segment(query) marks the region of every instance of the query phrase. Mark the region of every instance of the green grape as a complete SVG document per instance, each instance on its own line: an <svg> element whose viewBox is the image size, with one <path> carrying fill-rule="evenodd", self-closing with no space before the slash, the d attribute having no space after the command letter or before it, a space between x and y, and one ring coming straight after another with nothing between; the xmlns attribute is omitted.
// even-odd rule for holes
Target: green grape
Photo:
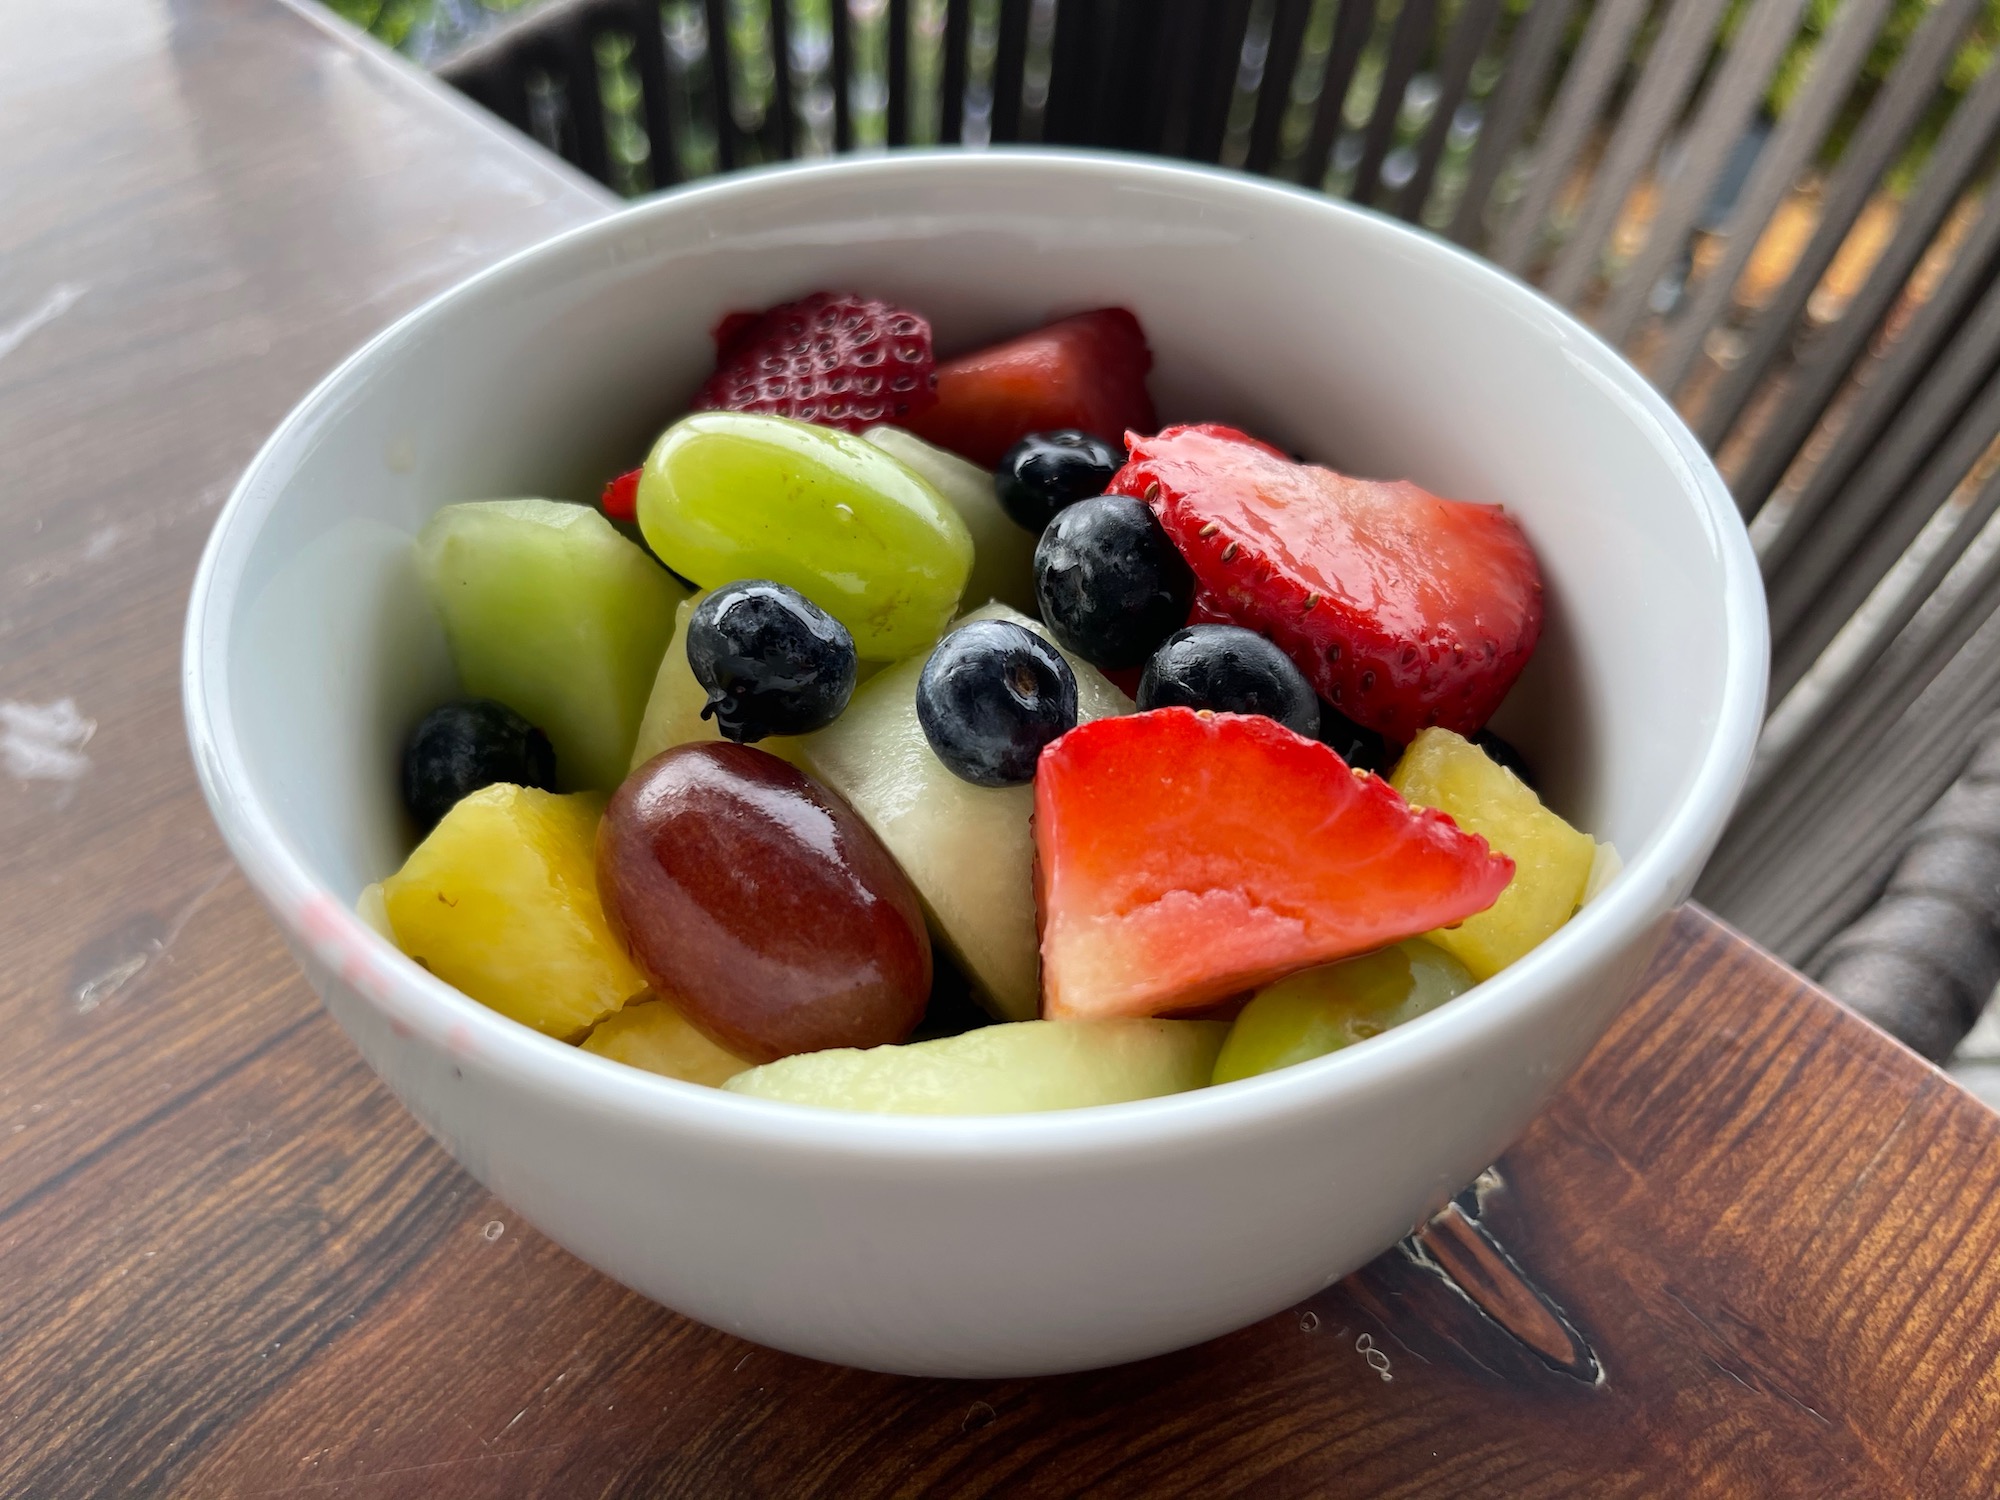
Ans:
<svg viewBox="0 0 2000 1500"><path fill-rule="evenodd" d="M1233 1024L1215 1066L1213 1081L1219 1084L1291 1066L1367 1039L1421 1015L1464 993L1475 983L1464 965L1441 949L1419 938L1376 952L1294 974L1257 992Z"/></svg>
<svg viewBox="0 0 2000 1500"><path fill-rule="evenodd" d="M885 451L858 436L766 415L718 411L687 416L661 435L643 467L637 502L639 524L649 545L668 567L705 588L745 578L766 578L797 589L846 625L863 660L888 661L914 654L934 642L955 615L973 563L973 543L963 520L931 486Z"/></svg>

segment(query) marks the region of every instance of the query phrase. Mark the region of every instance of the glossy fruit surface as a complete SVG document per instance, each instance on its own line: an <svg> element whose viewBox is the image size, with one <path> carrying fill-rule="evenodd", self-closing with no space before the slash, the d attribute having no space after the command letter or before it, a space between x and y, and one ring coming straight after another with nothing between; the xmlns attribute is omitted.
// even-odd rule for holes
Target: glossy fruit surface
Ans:
<svg viewBox="0 0 2000 1500"><path fill-rule="evenodd" d="M401 788L405 806L421 830L428 831L464 796L498 782L551 791L555 789L555 754L548 737L507 706L489 699L468 699L442 705L420 720L405 745L401 768Z"/></svg>
<svg viewBox="0 0 2000 1500"><path fill-rule="evenodd" d="M1037 1112L1123 1102L1181 1092L1207 1085L1227 1027L1221 1022L1104 1019L1085 1022L1032 1021L986 1027L957 1037L864 1051L842 1049L789 1058L732 1078L725 1087L738 1094L829 1108L892 1114L971 1115Z"/></svg>
<svg viewBox="0 0 2000 1500"><path fill-rule="evenodd" d="M1411 802L1440 810L1515 862L1513 881L1490 908L1449 930L1427 934L1430 940L1459 958L1477 979L1488 978L1527 953L1567 922L1583 899L1597 853L1595 842L1543 806L1533 790L1474 745L1446 730L1433 729L1416 737L1390 776L1392 784Z"/></svg>
<svg viewBox="0 0 2000 1500"><path fill-rule="evenodd" d="M400 950L477 1001L551 1036L571 1040L647 986L614 936L600 904L594 869L594 844L603 798L589 792L562 796L502 783L461 799L382 887L383 908Z"/></svg>
<svg viewBox="0 0 2000 1500"><path fill-rule="evenodd" d="M1001 505L1017 525L1038 536L1059 511L1074 503L1102 495L1126 458L1122 445L1073 428L1029 434L1007 450L994 470L995 491Z"/></svg>
<svg viewBox="0 0 2000 1500"><path fill-rule="evenodd" d="M687 643L693 614L710 591L699 591L677 606L674 633L661 660L634 745L628 773L667 749L680 744L717 742L723 738L713 717L702 716L709 699L706 691L696 679L689 662ZM758 747L799 765L796 739L776 736L760 741Z"/></svg>
<svg viewBox="0 0 2000 1500"><path fill-rule="evenodd" d="M747 1060L717 1045L686 1019L672 1003L658 999L636 1000L598 1022L581 1044L585 1050L634 1067L687 1082L717 1087L753 1065Z"/></svg>
<svg viewBox="0 0 2000 1500"><path fill-rule="evenodd" d="M918 720L914 694L926 660L919 656L890 669L858 689L846 712L829 728L797 742L814 775L845 798L879 835L918 890L937 934L955 954L989 1010L1004 1020L1030 1020L1039 1008L1039 963L1033 876L1033 790L1029 785L990 789L962 780L945 768L931 749ZM1132 701L1089 665L1071 657L1080 722L1132 712ZM1001 604L974 611L967 620L1004 620L1045 635L1045 627Z"/></svg>
<svg viewBox="0 0 2000 1500"><path fill-rule="evenodd" d="M739 743L753 743L774 735L802 735L830 724L846 706L855 685L857 660L853 641L846 628L797 591L764 579L728 583L706 595L691 615L685 648L692 673L707 695L702 717L713 719L724 738Z"/></svg>
<svg viewBox="0 0 2000 1500"><path fill-rule="evenodd" d="M938 403L906 424L917 434L991 471L1013 444L1032 432L1074 428L1119 445L1128 430L1151 432L1157 422L1145 381L1153 359L1137 317L1124 308L1104 308L1067 317L1010 340L956 358L938 366Z"/></svg>
<svg viewBox="0 0 2000 1500"><path fill-rule="evenodd" d="M973 542L957 512L924 481L879 447L857 436L769 416L710 411L685 418L663 433L646 461L640 484L637 516L648 544L669 568L706 588L745 578L767 578L797 590L847 627L863 660L892 661L919 651L936 639L957 610L973 561Z"/></svg>
<svg viewBox="0 0 2000 1500"><path fill-rule="evenodd" d="M1261 989L1235 1019L1215 1065L1213 1081L1218 1084L1271 1071L1322 1056L1377 1035L1440 1006L1471 988L1474 981L1465 967L1449 954L1422 939L1412 939L1375 952L1294 974Z"/></svg>
<svg viewBox="0 0 2000 1500"><path fill-rule="evenodd" d="M533 499L456 504L440 508L416 540L415 556L467 694L502 701L546 733L554 746L559 787L609 790L623 777L651 683L671 631L675 606L687 592L592 507Z"/></svg>
<svg viewBox="0 0 2000 1500"><path fill-rule="evenodd" d="M1077 724L1077 684L1070 666L1051 644L1024 626L999 619L966 623L949 632L932 651L917 682L917 719L934 754L957 777L983 787L1009 787L1031 781L1042 749Z"/></svg>
<svg viewBox="0 0 2000 1500"><path fill-rule="evenodd" d="M1061 511L1043 532L1035 553L1036 584L1042 615L1063 646L1107 671L1141 666L1170 634L1187 621L1195 578L1145 503L1126 496L1106 496L1080 502Z"/></svg>
<svg viewBox="0 0 2000 1500"><path fill-rule="evenodd" d="M874 1046L903 1040L922 1016L931 978L930 949L917 896L887 850L851 808L795 768L755 747L717 743L669 749L628 778L610 802L597 846L597 878L611 925L657 993L671 996L688 1020L728 1051L757 1062L830 1047Z"/></svg>
<svg viewBox="0 0 2000 1500"><path fill-rule="evenodd" d="M1348 770L1330 750L1264 717L1167 708L1083 726L1046 751L1037 772L1034 829L1042 922L1043 1016L1053 1019L1156 1014L1202 1008L1296 970L1370 950L1462 919L1491 905L1512 873L1511 863L1437 813L1411 807L1378 777Z"/></svg>
<svg viewBox="0 0 2000 1500"><path fill-rule="evenodd" d="M962 601L969 608L995 601L1032 613L1037 610L1033 572L1035 537L1023 531L1000 506L992 473L899 427L880 426L868 429L863 435L931 485L957 512L971 536L975 556Z"/></svg>
<svg viewBox="0 0 2000 1500"><path fill-rule="evenodd" d="M1315 738L1332 748L1351 768L1366 770L1386 776L1398 757L1398 750L1377 732L1360 725L1321 700L1319 704L1320 728Z"/></svg>
<svg viewBox="0 0 2000 1500"><path fill-rule="evenodd" d="M1433 723L1469 734L1492 715L1530 657L1543 625L1543 585L1537 561L1520 526L1500 507L1441 499L1409 483L1355 479L1293 460L1227 426L1174 427L1138 441L1112 489L1147 498L1197 577L1204 616L1238 623L1270 638L1290 655L1321 696L1350 717L1402 744Z"/></svg>
<svg viewBox="0 0 2000 1500"><path fill-rule="evenodd" d="M1319 703L1310 685L1287 656L1267 639L1236 626L1198 625L1178 630L1148 659L1136 698L1141 710L1172 706L1264 715L1307 737L1318 737L1320 725Z"/></svg>
<svg viewBox="0 0 2000 1500"><path fill-rule="evenodd" d="M716 327L717 367L691 403L696 410L727 410L764 413L856 432L873 423L906 421L935 403L937 380L930 325L921 316L886 303L849 294L821 292L759 313L731 313Z"/></svg>

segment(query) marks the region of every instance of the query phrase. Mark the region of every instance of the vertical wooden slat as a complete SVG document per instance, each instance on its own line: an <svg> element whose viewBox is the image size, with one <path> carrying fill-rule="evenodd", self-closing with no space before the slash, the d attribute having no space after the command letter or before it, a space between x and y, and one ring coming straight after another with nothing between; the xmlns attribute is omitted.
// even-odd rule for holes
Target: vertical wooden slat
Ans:
<svg viewBox="0 0 2000 1500"><path fill-rule="evenodd" d="M594 28L586 18L579 16L563 27L560 34L563 84L577 166L590 176L609 186L611 175L597 62L594 47Z"/></svg>
<svg viewBox="0 0 2000 1500"><path fill-rule="evenodd" d="M1597 326L1608 341L1622 345L1645 311L1650 294L1670 262L1687 248L1688 236L1759 105L1773 71L1794 35L1804 0L1758 0L1727 52L1686 139L1679 164L1665 184L1661 205L1649 229L1646 241L1616 284Z"/></svg>
<svg viewBox="0 0 2000 1500"><path fill-rule="evenodd" d="M1099 0L1109 12L1100 31L1103 54L1099 62L1093 143L1126 150L1144 149L1143 100L1162 83L1153 60L1158 50L1155 30L1163 7L1160 0Z"/></svg>
<svg viewBox="0 0 2000 1500"><path fill-rule="evenodd" d="M1734 491L1746 513L1753 512L1776 487L1853 364L1904 286L1941 224L1984 163L2000 123L2000 67L1990 67L1969 96L1961 102L1932 153L1919 184L1904 205L1895 232L1838 322L1818 334L1793 372L1782 403L1739 472Z"/></svg>
<svg viewBox="0 0 2000 1500"><path fill-rule="evenodd" d="M487 74L491 95L491 107L523 134L532 134L528 96L526 58L520 51L509 51Z"/></svg>
<svg viewBox="0 0 2000 1500"><path fill-rule="evenodd" d="M1001 0L996 56L993 80L992 140L998 144L1019 141L1031 0Z"/></svg>
<svg viewBox="0 0 2000 1500"><path fill-rule="evenodd" d="M1305 186L1317 188L1324 184L1342 125L1344 106L1359 60L1374 28L1376 0L1340 0L1332 42L1325 62L1321 87L1308 144L1300 163L1298 180Z"/></svg>
<svg viewBox="0 0 2000 1500"><path fill-rule="evenodd" d="M773 69L773 109L776 151L780 160L790 160L797 152L797 136L795 88L792 72L790 9L791 0L769 0L769 29Z"/></svg>
<svg viewBox="0 0 2000 1500"><path fill-rule="evenodd" d="M887 34L886 56L887 90L886 125L887 144L891 147L907 146L909 139L910 86L910 0L888 0L884 22Z"/></svg>
<svg viewBox="0 0 2000 1500"><path fill-rule="evenodd" d="M1453 241L1469 247L1481 238L1488 201L1538 102L1578 0L1534 0L1510 39L1500 78L1475 142L1466 184L1446 233Z"/></svg>
<svg viewBox="0 0 2000 1500"><path fill-rule="evenodd" d="M1358 203L1372 203L1379 186L1382 166L1392 146L1407 86L1434 44L1439 0L1404 0L1393 28L1379 92L1364 137L1364 144L1350 196Z"/></svg>
<svg viewBox="0 0 2000 1500"><path fill-rule="evenodd" d="M1981 0L1942 0L1924 19L1885 85L1867 111L1826 189L1819 225L1786 281L1754 321L1745 353L1717 382L1699 416L1697 433L1712 450L1727 436L1780 351L1791 340L1797 320L1882 176L1900 153L1909 132L1930 100L1959 37Z"/></svg>
<svg viewBox="0 0 2000 1500"><path fill-rule="evenodd" d="M1557 301L1574 305L1587 287L1636 179L1657 156L1661 140L1677 120L1707 56L1724 7L1724 0L1675 0L1592 179L1590 191L1576 225L1563 244L1543 286Z"/></svg>
<svg viewBox="0 0 2000 1500"><path fill-rule="evenodd" d="M1862 464L1871 463L1918 381L1929 382L1975 334L1983 313L1972 305L1991 287L2000 251L2000 196L1988 194L1961 248L1928 299L1912 315L1908 325L1870 369L1866 379L1806 479L1789 502L1782 528L1762 544L1760 558L1767 576L1779 574L1829 505L1845 492Z"/></svg>
<svg viewBox="0 0 2000 1500"><path fill-rule="evenodd" d="M1587 139L1610 90L1625 67L1632 37L1645 13L1647 0L1599 0L1589 19L1576 58L1564 78L1537 145L1526 189L1497 237L1493 258L1506 269L1522 275L1539 245L1543 224Z"/></svg>
<svg viewBox="0 0 2000 1500"><path fill-rule="evenodd" d="M942 39L941 92L939 122L939 143L945 145L958 145L963 139L964 103L967 81L971 0L947 0Z"/></svg>
<svg viewBox="0 0 2000 1500"><path fill-rule="evenodd" d="M642 95L642 103L649 140L649 167L652 187L656 190L674 186L683 178L673 107L672 86L667 59L659 4L654 0L643 0L634 7L634 58Z"/></svg>
<svg viewBox="0 0 2000 1500"><path fill-rule="evenodd" d="M1179 157L1188 154L1189 128L1200 72L1200 42L1204 10L1218 0L1143 0L1133 9L1137 24L1148 33L1135 55L1135 67L1147 69L1141 85L1131 95L1135 113L1124 143L1129 149Z"/></svg>
<svg viewBox="0 0 2000 1500"><path fill-rule="evenodd" d="M855 77L850 0L828 0L831 37L831 65L836 151L851 152L855 143L852 106Z"/></svg>
<svg viewBox="0 0 2000 1500"><path fill-rule="evenodd" d="M1192 112L1187 156L1203 162L1217 162L1220 157L1230 108L1240 70L1244 40L1250 18L1251 0L1212 0L1206 9L1196 75L1197 89Z"/></svg>
<svg viewBox="0 0 2000 1500"><path fill-rule="evenodd" d="M739 158L733 102L733 84L728 29L728 0L705 0L704 11L708 72L718 170L726 172L734 168Z"/></svg>
<svg viewBox="0 0 2000 1500"><path fill-rule="evenodd" d="M1090 145L1097 88L1096 67L1098 52L1095 34L1104 0L1064 0L1057 9L1051 47L1049 89L1043 120L1042 140L1051 144Z"/></svg>
<svg viewBox="0 0 2000 1500"><path fill-rule="evenodd" d="M1269 174L1275 161L1283 122L1290 102L1304 34L1313 7L1312 0L1275 0L1264 69L1244 167L1249 173Z"/></svg>
<svg viewBox="0 0 2000 1500"><path fill-rule="evenodd" d="M1723 249L1717 264L1704 276L1680 312L1668 324L1664 347L1651 368L1656 385L1670 394L1678 391L1693 367L1706 336L1728 309L1735 286L1775 211L1821 143L1848 94L1890 6L1890 0L1843 0L1832 26L1814 53L1806 80L1759 155L1757 163L1719 234Z"/></svg>
<svg viewBox="0 0 2000 1500"><path fill-rule="evenodd" d="M1419 145L1417 163L1412 176L1396 196L1391 209L1397 216L1414 223L1421 217L1456 115L1467 93L1472 70L1489 43L1500 14L1500 0L1469 0L1455 22L1439 68L1440 90L1435 109Z"/></svg>

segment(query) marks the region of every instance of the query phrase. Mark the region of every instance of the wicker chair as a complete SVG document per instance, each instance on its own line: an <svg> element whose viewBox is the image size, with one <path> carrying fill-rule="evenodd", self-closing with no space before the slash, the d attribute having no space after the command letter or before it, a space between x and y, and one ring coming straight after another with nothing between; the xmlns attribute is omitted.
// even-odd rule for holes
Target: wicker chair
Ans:
<svg viewBox="0 0 2000 1500"><path fill-rule="evenodd" d="M438 67L441 75L597 177L631 193L793 155L907 144L1039 141L1163 153L1316 185L1442 233L1538 284L1620 346L1680 407L1720 461L1759 544L1774 621L1773 710L1747 799L1697 893L1714 910L1839 989L1865 969L1901 998L1869 1009L1936 1056L1962 1035L2000 964L2000 893L1915 906L1897 885L1898 914L1841 936L1882 894L1919 831L1917 859L1948 811L1918 826L1960 774L2000 700L2000 409L2000 203L1983 192L2000 123L2000 73L1967 48L1983 15L1977 0L1939 0L1902 36L1885 0L1845 0L1820 32L1802 0L1509 0L857 0L669 0L557 0ZM1904 955L1944 952L1964 922L1985 923L1966 967L1878 962L1885 940Z"/></svg>

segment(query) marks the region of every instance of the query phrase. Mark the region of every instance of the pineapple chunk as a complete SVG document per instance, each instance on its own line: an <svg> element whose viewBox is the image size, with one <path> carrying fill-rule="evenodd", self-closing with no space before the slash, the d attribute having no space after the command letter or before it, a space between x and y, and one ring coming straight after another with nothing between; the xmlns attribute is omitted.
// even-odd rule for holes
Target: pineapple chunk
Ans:
<svg viewBox="0 0 2000 1500"><path fill-rule="evenodd" d="M653 998L630 1004L599 1021L582 1043L583 1049L628 1065L687 1082L716 1087L754 1065L719 1046L689 1023L673 1004Z"/></svg>
<svg viewBox="0 0 2000 1500"><path fill-rule="evenodd" d="M719 741L722 736L713 718L701 717L708 696L694 676L687 656L687 636L692 613L711 591L703 590L682 601L677 607L672 636L661 659L634 743L629 769L634 770L667 749L683 744ZM772 736L757 742L758 747L805 768L796 737Z"/></svg>
<svg viewBox="0 0 2000 1500"><path fill-rule="evenodd" d="M1450 731L1432 727L1418 734L1393 771L1390 784L1411 803L1441 810L1515 861L1515 877L1492 907L1451 928L1425 934L1428 940L1456 956L1477 979L1489 978L1534 948L1566 922L1580 904L1597 855L1595 842L1543 807L1533 791L1476 746Z"/></svg>
<svg viewBox="0 0 2000 1500"><path fill-rule="evenodd" d="M936 935L945 942L975 984L988 1011L1003 1021L1025 1021L1037 1016L1040 998L1039 955L1033 882L1033 785L985 788L957 778L934 755L916 717L915 693L927 657L921 654L881 673L855 695L846 711L830 727L801 738L806 770L845 798L883 841L918 891ZM1097 670L1065 652L1077 680L1079 723L1132 711L1132 701ZM963 621L1001 619L1048 636L1041 623L998 603L972 611Z"/></svg>
<svg viewBox="0 0 2000 1500"><path fill-rule="evenodd" d="M401 870L381 883L388 919L401 950L474 999L552 1037L572 1040L647 986L606 923L595 880L595 834L605 799L592 793L562 795L497 783L462 799L412 853Z"/></svg>

